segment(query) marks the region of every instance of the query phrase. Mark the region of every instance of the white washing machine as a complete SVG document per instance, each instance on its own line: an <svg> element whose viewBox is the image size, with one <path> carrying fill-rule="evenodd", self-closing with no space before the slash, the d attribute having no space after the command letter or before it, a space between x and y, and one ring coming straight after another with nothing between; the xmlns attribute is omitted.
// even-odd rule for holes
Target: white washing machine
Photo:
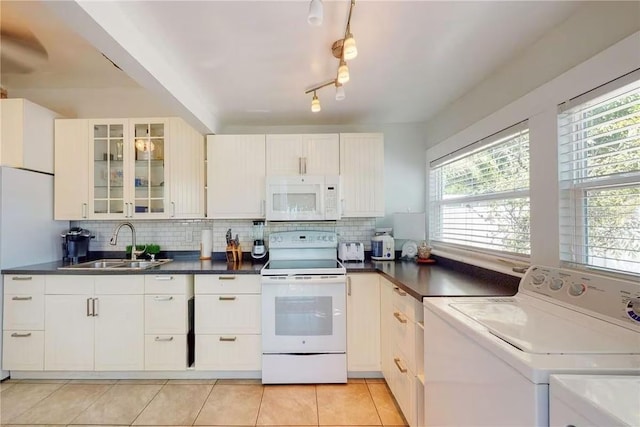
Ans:
<svg viewBox="0 0 640 427"><path fill-rule="evenodd" d="M517 294L512 297L424 298L425 349L425 426L549 426L549 378L551 374L585 374L640 375L640 287L639 283L563 269L532 266L521 280Z"/></svg>
<svg viewBox="0 0 640 427"><path fill-rule="evenodd" d="M584 427L635 427L640 426L640 376L575 375L552 375L550 379L550 426L557 427L575 426Z"/></svg>

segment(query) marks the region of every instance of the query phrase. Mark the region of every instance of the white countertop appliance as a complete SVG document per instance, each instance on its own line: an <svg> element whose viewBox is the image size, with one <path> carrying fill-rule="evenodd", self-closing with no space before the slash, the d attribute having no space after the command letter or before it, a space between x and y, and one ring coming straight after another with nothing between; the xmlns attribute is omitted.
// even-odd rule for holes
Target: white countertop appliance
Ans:
<svg viewBox="0 0 640 427"><path fill-rule="evenodd" d="M363 243L359 242L342 242L338 244L338 259L343 262L349 261L353 261L364 262L365 254L364 247Z"/></svg>
<svg viewBox="0 0 640 427"><path fill-rule="evenodd" d="M346 350L346 268L336 259L337 237L335 233L322 231L289 231L269 234L269 260L261 270L262 296L262 384L309 383L347 383Z"/></svg>
<svg viewBox="0 0 640 427"><path fill-rule="evenodd" d="M341 219L340 188L340 176L336 175L288 175L284 176L266 176L266 221L333 221Z"/></svg>
<svg viewBox="0 0 640 427"><path fill-rule="evenodd" d="M424 298L425 351L424 355L425 409L426 425L451 426L457 425L492 426L549 426L549 383L551 374L581 374L640 375L640 285L634 282L578 271L532 265L521 280L517 295L510 297Z"/></svg>
<svg viewBox="0 0 640 427"><path fill-rule="evenodd" d="M390 234L392 230L391 228L379 228L375 230L375 234L371 240L371 258L374 260L394 260L395 256L395 243L394 239Z"/></svg>
<svg viewBox="0 0 640 427"><path fill-rule="evenodd" d="M571 426L582 426L635 427L640 426L640 376L579 375L551 375L550 380L550 425L560 427Z"/></svg>

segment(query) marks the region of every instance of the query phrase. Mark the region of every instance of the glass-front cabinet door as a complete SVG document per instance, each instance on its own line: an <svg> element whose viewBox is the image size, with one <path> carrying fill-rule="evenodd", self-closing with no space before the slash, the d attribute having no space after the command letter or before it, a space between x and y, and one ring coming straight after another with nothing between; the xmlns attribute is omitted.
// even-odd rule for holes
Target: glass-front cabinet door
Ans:
<svg viewBox="0 0 640 427"><path fill-rule="evenodd" d="M129 135L126 122L116 122L106 121L104 122L94 122L90 128L91 134L91 147L90 152L92 157L93 175L93 183L91 201L91 216L98 217L126 216L126 200L125 181L127 173L126 168L126 139Z"/></svg>
<svg viewBox="0 0 640 427"><path fill-rule="evenodd" d="M145 122L136 121L131 123L133 135L134 161L133 190L134 216L165 216L165 138L167 127L165 121L151 121Z"/></svg>

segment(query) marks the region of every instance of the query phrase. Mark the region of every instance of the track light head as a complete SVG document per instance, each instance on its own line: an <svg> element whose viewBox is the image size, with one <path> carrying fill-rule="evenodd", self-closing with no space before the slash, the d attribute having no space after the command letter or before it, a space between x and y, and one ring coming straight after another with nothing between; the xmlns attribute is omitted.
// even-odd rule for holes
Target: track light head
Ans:
<svg viewBox="0 0 640 427"><path fill-rule="evenodd" d="M350 32L344 40L343 45L343 58L347 61L356 58L358 54L355 39Z"/></svg>
<svg viewBox="0 0 640 427"><path fill-rule="evenodd" d="M322 0L311 0L310 2L307 22L311 25L318 26L322 25L323 19L323 5Z"/></svg>
<svg viewBox="0 0 640 427"><path fill-rule="evenodd" d="M337 81L336 81L335 85L336 89L335 98L338 101L344 100L346 96L343 84Z"/></svg>
<svg viewBox="0 0 640 427"><path fill-rule="evenodd" d="M341 59L339 69L338 67L338 72L337 79L339 83L343 84L348 82L350 77L349 74L349 69L344 59Z"/></svg>
<svg viewBox="0 0 640 427"><path fill-rule="evenodd" d="M315 113L321 111L321 107L320 102L317 96L315 90L311 105L311 111Z"/></svg>

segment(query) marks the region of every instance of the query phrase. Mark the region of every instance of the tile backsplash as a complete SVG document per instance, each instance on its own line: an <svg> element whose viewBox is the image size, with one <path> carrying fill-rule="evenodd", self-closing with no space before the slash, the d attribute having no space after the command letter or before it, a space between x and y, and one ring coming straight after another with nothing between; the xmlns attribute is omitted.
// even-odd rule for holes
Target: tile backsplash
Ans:
<svg viewBox="0 0 640 427"><path fill-rule="evenodd" d="M224 252L226 245L225 235L227 230L231 228L234 239L237 234L244 252L250 251L253 241L253 222L249 220L136 220L132 221L136 231L136 240L137 244L155 243L160 245L162 250L178 251L185 250L200 250L200 246L202 231L206 229L213 230L213 252ZM350 218L338 221L324 222L268 222L265 226L265 240L270 233L284 231L307 230L335 231L338 235L339 241L358 241L364 243L365 249L370 251L370 240L374 233L376 225L376 218ZM122 221L72 221L70 226L77 226L90 230L96 237L90 244L90 250L97 251L124 251L126 246L131 244L131 233L128 227L122 228L118 237L118 245L112 246L108 243L115 228Z"/></svg>

